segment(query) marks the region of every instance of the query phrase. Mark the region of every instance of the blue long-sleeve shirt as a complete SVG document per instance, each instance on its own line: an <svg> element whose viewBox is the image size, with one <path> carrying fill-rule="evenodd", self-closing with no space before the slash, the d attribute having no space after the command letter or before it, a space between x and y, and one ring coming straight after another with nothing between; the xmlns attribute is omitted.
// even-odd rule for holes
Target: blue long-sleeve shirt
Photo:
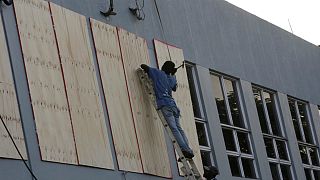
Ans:
<svg viewBox="0 0 320 180"><path fill-rule="evenodd" d="M176 76L167 75L165 72L158 69L149 67L148 69L148 73L149 79L150 77L153 82L153 84L157 102L158 109L159 109L165 106L173 107L177 107L176 103L172 96L172 91L175 91L177 87L177 81L175 77Z"/></svg>

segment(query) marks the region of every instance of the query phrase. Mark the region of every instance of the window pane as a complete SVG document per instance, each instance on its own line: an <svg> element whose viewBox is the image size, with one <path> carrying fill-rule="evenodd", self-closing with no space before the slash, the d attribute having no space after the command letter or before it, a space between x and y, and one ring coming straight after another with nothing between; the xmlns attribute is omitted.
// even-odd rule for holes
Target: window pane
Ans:
<svg viewBox="0 0 320 180"><path fill-rule="evenodd" d="M211 75L212 82L214 94L215 99L217 106L220 122L224 124L230 124L228 120L227 111L224 98L222 91L221 85L220 82L219 77L214 75Z"/></svg>
<svg viewBox="0 0 320 180"><path fill-rule="evenodd" d="M311 143L313 143L309 124L306 114L306 105L304 104L298 103L298 107L301 121L303 129L305 136L306 142Z"/></svg>
<svg viewBox="0 0 320 180"><path fill-rule="evenodd" d="M280 180L280 178L278 170L277 164L273 163L268 163L270 164L270 168L272 175L272 179L275 180Z"/></svg>
<svg viewBox="0 0 320 180"><path fill-rule="evenodd" d="M312 176L311 178L312 174L311 176L311 170L309 169L304 169L306 177L306 180L312 180Z"/></svg>
<svg viewBox="0 0 320 180"><path fill-rule="evenodd" d="M257 177L255 175L254 164L252 159L242 158L241 161L242 159L242 164L244 172L246 178L253 178Z"/></svg>
<svg viewBox="0 0 320 180"><path fill-rule="evenodd" d="M286 142L284 141L282 141L276 140L277 147L279 155L279 158L283 160L288 160L288 158L286 146Z"/></svg>
<svg viewBox="0 0 320 180"><path fill-rule="evenodd" d="M269 134L267 123L264 111L262 99L260 94L260 90L259 90L255 88L253 88L253 92L256 105L256 106L258 113L260 124L261 129L263 133L265 133Z"/></svg>
<svg viewBox="0 0 320 180"><path fill-rule="evenodd" d="M225 84L227 96L229 101L229 105L231 112L233 122L235 126L240 127L244 127L240 113L239 105L238 101L238 97L235 90L236 89L234 83L232 81L225 79Z"/></svg>
<svg viewBox="0 0 320 180"><path fill-rule="evenodd" d="M316 180L320 180L320 171L313 170L314 175L314 179Z"/></svg>
<svg viewBox="0 0 320 180"><path fill-rule="evenodd" d="M242 153L251 154L251 150L249 141L248 136L248 134L247 133L237 132L238 139L240 147L240 149Z"/></svg>
<svg viewBox="0 0 320 180"><path fill-rule="evenodd" d="M236 148L235 142L233 134L233 131L232 130L224 129L223 130L223 134L226 147L227 150L232 151L237 151Z"/></svg>
<svg viewBox="0 0 320 180"><path fill-rule="evenodd" d="M274 96L267 92L263 92L264 96L263 94L265 100L269 117L269 118L271 125L272 130L274 135L282 136L279 129L280 125L279 126L277 115L274 113L276 113L276 109L275 105Z"/></svg>
<svg viewBox="0 0 320 180"><path fill-rule="evenodd" d="M292 180L291 171L290 166L289 165L285 165L281 164L280 166L282 174L283 180Z"/></svg>
<svg viewBox="0 0 320 180"><path fill-rule="evenodd" d="M237 157L232 156L228 156L230 166L232 174L232 176L242 177L241 176L240 170L239 166L239 163Z"/></svg>
<svg viewBox="0 0 320 180"><path fill-rule="evenodd" d="M195 84L193 77L192 71L193 67L194 66L189 66L187 65L186 67L188 80L190 91L191 98L193 107L194 116L200 118L202 117L201 114L199 106L199 104L196 93Z"/></svg>
<svg viewBox="0 0 320 180"><path fill-rule="evenodd" d="M318 166L319 166L319 158L317 153L317 149L315 148L309 148L310 155L311 159L313 165Z"/></svg>
<svg viewBox="0 0 320 180"><path fill-rule="evenodd" d="M294 127L297 140L303 141L299 126L299 122L298 121L295 107L295 103L293 101L289 101L289 105L291 114Z"/></svg>
<svg viewBox="0 0 320 180"><path fill-rule="evenodd" d="M211 160L211 154L210 153L212 152L205 151L201 151L201 155L202 161L203 166L211 166L212 165Z"/></svg>
<svg viewBox="0 0 320 180"><path fill-rule="evenodd" d="M265 146L266 146L267 156L270 158L276 158L275 150L274 149L273 140L268 138L264 138Z"/></svg>
<svg viewBox="0 0 320 180"><path fill-rule="evenodd" d="M206 132L205 125L204 123L196 122L197 136L198 134L199 145L208 147L207 135Z"/></svg>
<svg viewBox="0 0 320 180"><path fill-rule="evenodd" d="M299 144L299 148L302 161L304 164L309 164L308 158L307 147L300 145Z"/></svg>

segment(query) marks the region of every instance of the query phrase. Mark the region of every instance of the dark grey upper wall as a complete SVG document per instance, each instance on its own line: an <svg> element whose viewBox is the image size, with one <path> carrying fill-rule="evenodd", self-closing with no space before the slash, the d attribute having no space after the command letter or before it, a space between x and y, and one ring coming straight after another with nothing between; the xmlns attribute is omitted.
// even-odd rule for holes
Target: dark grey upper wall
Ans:
<svg viewBox="0 0 320 180"><path fill-rule="evenodd" d="M112 25L119 26L146 38L150 49L153 49L152 40L154 38L160 39L179 47L183 48L186 59L202 66L234 76L281 92L316 104L320 104L320 83L319 85L320 74L316 72L320 67L320 48L297 37L288 32L277 27L223 0L157 0L163 24L165 36L163 35L153 0L145 0L145 7L146 19L143 21L138 21L132 16L128 10L129 5L134 5L134 0L115 0L115 11L119 14L108 19L104 18L99 14L99 10L105 10L108 1L104 0L51 0L70 9L85 15L105 22Z"/></svg>

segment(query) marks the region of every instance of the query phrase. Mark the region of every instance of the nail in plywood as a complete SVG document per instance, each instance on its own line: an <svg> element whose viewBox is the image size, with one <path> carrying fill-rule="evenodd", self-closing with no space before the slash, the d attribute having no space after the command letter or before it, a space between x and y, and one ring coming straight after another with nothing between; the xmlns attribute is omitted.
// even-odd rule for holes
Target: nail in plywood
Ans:
<svg viewBox="0 0 320 180"><path fill-rule="evenodd" d="M175 100L181 112L181 125L184 130L189 141L189 145L193 150L195 155L194 160L201 174L203 174L203 169L201 157L199 144L197 134L194 117L190 92L187 76L186 69L181 67L176 74L176 77L178 85L177 92L173 94ZM166 60L170 60L174 62L178 66L182 64L184 60L183 50L173 46L171 46L156 40L154 40L155 47L158 64L160 68ZM170 56L169 54L170 51Z"/></svg>
<svg viewBox="0 0 320 180"><path fill-rule="evenodd" d="M91 18L91 25L100 72L106 101L107 105L109 118L112 131L113 139L119 167L120 170L143 173L139 149L132 115L128 93L126 85L126 81L123 66L116 27L111 26L95 20Z"/></svg>
<svg viewBox="0 0 320 180"><path fill-rule="evenodd" d="M138 139L144 171L146 173L166 177L171 177L171 173L166 144L164 134L163 127L157 113L147 95L145 95L135 69L139 68L142 63L146 64L150 63L147 46L145 40L137 36L122 29L118 29L121 52L122 50L123 61L125 69L130 97L133 113Z"/></svg>
<svg viewBox="0 0 320 180"><path fill-rule="evenodd" d="M22 129L22 125L20 117L15 89L10 63L7 46L3 29L2 19L0 13L0 115L4 121L24 159L27 159L24 137ZM0 157L19 159L21 159L17 152L2 122L0 122L0 140L1 144L0 149Z"/></svg>
<svg viewBox="0 0 320 180"><path fill-rule="evenodd" d="M62 163L77 164L77 159L73 135L71 123L61 69L56 45L48 3L40 0L15 0L14 5L23 54L28 81L30 94L34 115L42 160Z"/></svg>
<svg viewBox="0 0 320 180"><path fill-rule="evenodd" d="M90 45L88 27L85 17L55 4L50 3L51 10L56 34L59 52L64 74L67 93L69 103L77 150L78 154L79 164L84 165L103 168L112 169L114 168L109 138L107 132L106 123L99 91L99 88L93 60L92 50Z"/></svg>

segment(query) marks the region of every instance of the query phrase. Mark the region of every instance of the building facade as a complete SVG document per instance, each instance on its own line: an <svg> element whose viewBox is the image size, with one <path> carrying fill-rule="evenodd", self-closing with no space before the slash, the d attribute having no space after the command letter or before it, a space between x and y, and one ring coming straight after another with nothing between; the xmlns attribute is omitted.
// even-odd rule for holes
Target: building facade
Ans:
<svg viewBox="0 0 320 180"><path fill-rule="evenodd" d="M0 111L5 121L11 123L9 130L14 130L14 137L27 163L39 180L100 179L125 179L129 180L170 179L184 179L179 174L173 147L165 133L160 138L149 135L156 132L161 135L162 128L149 131L143 128L145 124L130 124L126 121L116 126L123 119L137 119L145 110L135 110L134 86L134 80L128 69L139 66L134 62L143 62L155 67L164 59L178 59L187 61L184 70L187 78L180 88L188 95L176 98L186 103L188 97L192 102L192 109L184 117L192 118L192 123L186 126L192 137L197 137L191 143L199 152L197 160L204 165L214 165L220 170L217 180L257 179L270 180L320 180L320 158L319 154L320 134L320 97L319 90L320 48L305 41L223 0L165 0L137 1L143 20L139 20L129 11L129 7L136 7L136 0L119 0L114 2L115 16L104 17L100 12L109 7L108 2L100 0L50 0L50 3L42 0L14 0L14 6L1 6L1 41L0 82L1 88ZM0 166L0 179L9 180L32 179L8 138L5 130L1 123ZM53 86L41 83L41 74L48 74L56 79L45 79ZM91 99L79 99L71 96L79 92L89 94ZM130 145L130 155L120 156L121 148L125 149L125 143ZM49 89L50 94L37 94L35 89L40 86ZM114 64L103 64L103 56L117 60ZM92 115L87 112L97 112L93 115L97 121L87 121L80 118ZM108 36L98 36L102 31L95 31L95 27L109 32ZM72 82L77 77L82 77L78 85L65 83ZM43 72L33 66L50 68L49 72ZM112 109L113 102L127 107ZM153 146L142 146L142 142L154 142ZM71 65L72 58L84 60ZM41 100L51 98L52 104L47 104ZM76 47L65 42L81 42ZM126 91L111 88L112 86L123 87ZM120 73L119 69L126 69L125 74ZM88 70L79 71L74 66ZM116 137L128 138L127 142ZM48 138L52 134L57 135L52 139ZM77 124L87 128L77 128ZM43 106L50 110L42 111ZM182 61L175 61L178 66ZM152 117L152 113L145 116ZM127 159L120 157L132 157Z"/></svg>

